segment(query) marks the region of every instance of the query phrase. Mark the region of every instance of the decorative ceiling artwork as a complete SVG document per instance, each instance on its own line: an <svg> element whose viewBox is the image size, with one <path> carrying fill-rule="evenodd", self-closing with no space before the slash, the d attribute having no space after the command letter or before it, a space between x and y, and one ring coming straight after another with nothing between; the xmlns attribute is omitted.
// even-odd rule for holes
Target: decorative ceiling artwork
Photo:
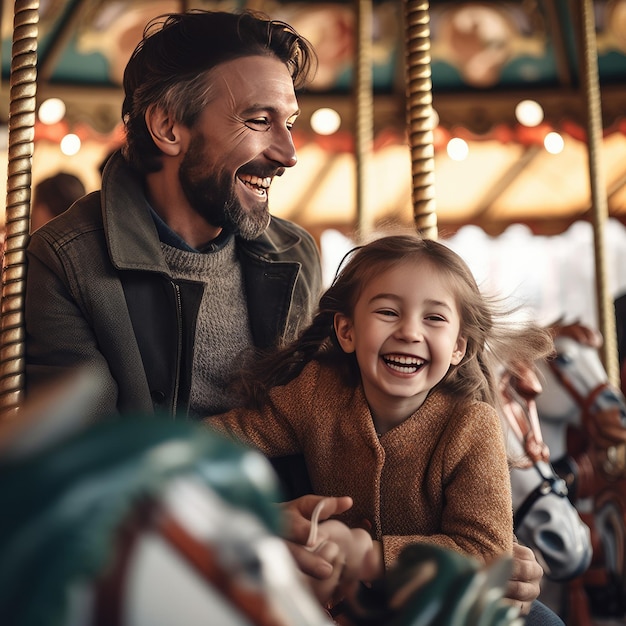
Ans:
<svg viewBox="0 0 626 626"><path fill-rule="evenodd" d="M591 200L586 140L589 99L581 67L581 3L557 0L484 1L480 2L432 0L429 9L433 108L439 121L434 130L436 210L439 228L452 233L465 224L474 224L495 235L513 222L523 222L537 232L560 232L579 219L590 219ZM120 140L121 79L125 63L149 19L164 13L189 8L229 10L251 8L290 23L313 43L320 57L316 79L300 96L302 114L294 132L301 162L273 186L271 198L274 213L291 218L316 231L330 226L348 230L357 225L354 143L355 103L354 95L357 25L356 3L272 0L106 0L41 0L39 14L37 102L56 96L66 101L66 118L52 127L36 122L36 150L52 156L63 134L74 131L83 141L84 150L93 144L103 153ZM406 6L402 0L380 0L372 3L372 44L369 52L372 66L374 146L366 195L373 222L412 221L410 154L406 137L405 38L404 17ZM610 215L626 220L626 0L606 0L593 3L604 137L602 150ZM2 19L2 92L0 122L8 121L14 1L4 0ZM333 135L319 136L310 127L310 115L322 105L334 108L343 119L340 128ZM543 109L543 121L532 127L523 126L516 120L516 104L525 99L537 100ZM455 161L448 153L450 139L463 139L469 148L465 160ZM551 131L562 139L562 151L551 155L543 142Z"/></svg>

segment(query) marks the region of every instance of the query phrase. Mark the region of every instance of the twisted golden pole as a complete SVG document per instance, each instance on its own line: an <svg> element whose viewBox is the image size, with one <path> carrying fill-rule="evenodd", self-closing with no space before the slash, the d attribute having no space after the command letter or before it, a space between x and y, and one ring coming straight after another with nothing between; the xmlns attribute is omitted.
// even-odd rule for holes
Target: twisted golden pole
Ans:
<svg viewBox="0 0 626 626"><path fill-rule="evenodd" d="M15 1L10 92L7 195L6 210L6 235L2 274L2 294L0 324L0 415L6 419L14 416L23 398L24 388L24 302L26 259L25 252L29 237L32 156L34 149L34 132L36 101L37 49L39 10L39 0Z"/></svg>
<svg viewBox="0 0 626 626"><path fill-rule="evenodd" d="M581 27L581 59L586 99L589 172L590 182L594 240L596 293L599 328L605 340L601 349L603 363L611 383L619 389L620 377L616 333L615 310L607 279L607 253L605 243L605 225L608 218L608 203L605 174L602 162L603 128L602 122L594 10L592 0L583 0L579 3L573 3L579 7Z"/></svg>
<svg viewBox="0 0 626 626"><path fill-rule="evenodd" d="M407 121L412 168L412 199L415 227L424 237L436 240L438 236L434 182L434 156L432 122L432 85L431 76L429 3L427 1L405 0L405 21Z"/></svg>
<svg viewBox="0 0 626 626"><path fill-rule="evenodd" d="M356 0L357 18L357 40L355 94L355 134L356 180L357 239L364 237L371 231L373 222L368 184L370 179L369 172L373 147L373 92L372 63L373 11L372 0Z"/></svg>

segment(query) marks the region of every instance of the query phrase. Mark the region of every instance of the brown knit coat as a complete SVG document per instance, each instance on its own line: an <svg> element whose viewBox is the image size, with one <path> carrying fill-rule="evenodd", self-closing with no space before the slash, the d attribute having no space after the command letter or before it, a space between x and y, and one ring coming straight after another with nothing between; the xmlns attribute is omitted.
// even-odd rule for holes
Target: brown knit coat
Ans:
<svg viewBox="0 0 626 626"><path fill-rule="evenodd" d="M315 361L306 366L300 376L287 385L272 390L269 403L260 411L236 409L223 415L207 418L206 423L219 431L258 448L269 457L304 453L315 494L332 496L352 496L355 505L340 518L352 527L371 525L373 538L382 541L386 566L390 565L406 545L416 542L436 543L487 562L504 553L512 553L513 529L509 471L500 421L494 408L482 402L460 402L438 391L432 392L421 407L403 423L378 438L361 385L355 388L347 386L333 367Z"/></svg>

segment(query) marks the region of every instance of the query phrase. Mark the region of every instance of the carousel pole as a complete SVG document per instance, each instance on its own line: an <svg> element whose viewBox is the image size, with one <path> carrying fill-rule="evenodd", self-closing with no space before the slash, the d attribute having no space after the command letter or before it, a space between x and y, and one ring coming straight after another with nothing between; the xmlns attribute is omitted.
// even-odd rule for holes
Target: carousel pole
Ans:
<svg viewBox="0 0 626 626"><path fill-rule="evenodd" d="M588 154L594 239L596 292L599 328L605 340L601 349L603 363L611 383L620 389L620 377L616 333L615 311L607 280L607 253L605 243L605 225L608 218L608 203L605 176L602 160L603 131L600 94L593 0L582 0L572 4L578 8L581 27L581 65L583 74L587 111Z"/></svg>
<svg viewBox="0 0 626 626"><path fill-rule="evenodd" d="M405 21L407 120L412 169L412 200L415 226L418 232L428 239L438 239L438 234L434 182L434 167L432 91L430 47L430 35L429 2L421 0L405 0Z"/></svg>
<svg viewBox="0 0 626 626"><path fill-rule="evenodd" d="M355 89L355 135L356 187L357 239L363 238L371 231L373 224L371 209L372 205L368 192L368 184L373 142L373 94L372 61L373 11L372 0L356 0L357 27Z"/></svg>
<svg viewBox="0 0 626 626"><path fill-rule="evenodd" d="M34 150L34 130L36 105L37 45L39 14L39 0L16 0L14 10L14 22L10 90L7 197L6 208L6 233L2 275L2 293L0 323L0 421L14 417L23 399L24 387L24 304L26 257L26 248L29 238L32 157Z"/></svg>

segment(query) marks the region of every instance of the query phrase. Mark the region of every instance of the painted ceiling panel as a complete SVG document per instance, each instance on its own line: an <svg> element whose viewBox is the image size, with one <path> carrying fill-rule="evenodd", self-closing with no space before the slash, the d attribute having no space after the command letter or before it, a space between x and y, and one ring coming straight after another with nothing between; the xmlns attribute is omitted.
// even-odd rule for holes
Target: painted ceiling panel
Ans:
<svg viewBox="0 0 626 626"><path fill-rule="evenodd" d="M439 122L434 135L436 205L440 227L453 231L465 223L477 224L491 232L501 231L510 221L524 221L536 229L561 230L589 210L590 200L585 129L589 96L581 78L581 22L568 0L502 1L433 0L429 3L432 97ZM255 0L41 0L39 14L37 100L60 95L68 104L62 128L36 128L36 141L53 143L68 129L80 133L85 145L119 138L121 96L120 82L125 63L149 18L185 7L230 10L253 8L290 23L313 42L321 59L316 79L300 96L302 114L295 131L301 163L273 185L271 197L273 211L316 229L337 222L347 229L356 225L356 163L354 155L354 74L357 34L354 2ZM411 163L406 133L406 101L403 15L408 4L400 0L374 0L370 54L374 94L373 127L375 142L361 210L374 220L411 220ZM604 0L593 3L604 135L604 167L611 214L624 216L626 204L626 121L626 0ZM13 15L17 2L3 0L2 29L2 90L0 123L8 120ZM308 128L310 114L319 106L328 104L339 110L344 120L336 136L320 138ZM514 117L515 104L525 97L541 103L546 119L535 129L522 129ZM447 140L459 136L469 142L470 152L466 161L452 161L446 152ZM561 134L565 142L562 154L549 155L542 146L544 135L552 130Z"/></svg>

